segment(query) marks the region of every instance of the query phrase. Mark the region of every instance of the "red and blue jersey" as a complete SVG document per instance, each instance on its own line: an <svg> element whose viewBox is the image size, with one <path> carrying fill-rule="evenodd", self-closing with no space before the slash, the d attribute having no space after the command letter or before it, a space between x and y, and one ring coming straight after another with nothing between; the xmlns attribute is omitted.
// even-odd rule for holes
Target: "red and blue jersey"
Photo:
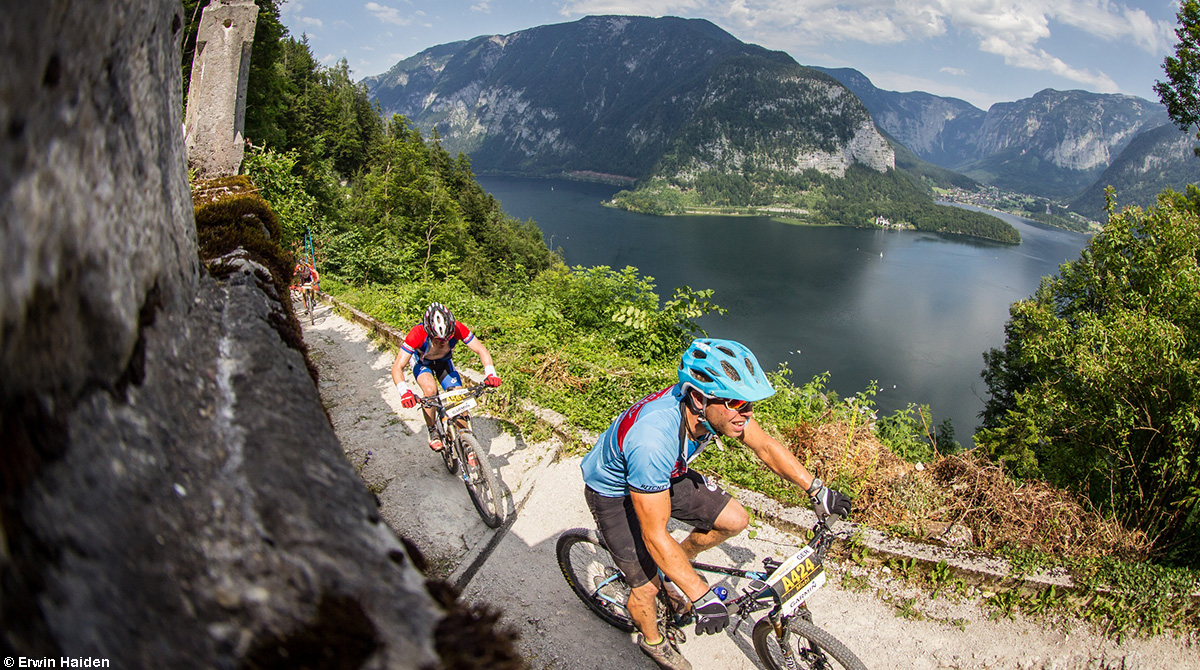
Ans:
<svg viewBox="0 0 1200 670"><path fill-rule="evenodd" d="M467 343L474 339L474 334L459 320L455 325L454 332L448 341L448 349L446 354L437 359L431 359L426 356L432 343L432 339L428 335L423 324L419 324L410 330L401 345L401 349L414 357L419 362L450 359L453 349L459 341Z"/></svg>
<svg viewBox="0 0 1200 670"><path fill-rule="evenodd" d="M656 392L640 400L622 413L600 436L581 464L585 484L596 492L609 497L624 497L632 491L651 493L668 490L672 478L685 474L688 465L706 446L712 436L693 441L682 427L682 401L685 395L678 384Z"/></svg>

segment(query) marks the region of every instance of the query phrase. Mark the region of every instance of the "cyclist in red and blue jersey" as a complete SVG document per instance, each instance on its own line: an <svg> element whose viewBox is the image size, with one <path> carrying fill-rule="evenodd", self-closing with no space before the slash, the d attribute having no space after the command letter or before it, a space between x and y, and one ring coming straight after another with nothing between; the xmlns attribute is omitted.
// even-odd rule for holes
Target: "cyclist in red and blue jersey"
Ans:
<svg viewBox="0 0 1200 670"><path fill-rule="evenodd" d="M404 369L411 365L413 376L423 396L429 397L439 393L439 388L448 390L463 386L462 377L453 365L452 356L455 346L460 342L479 356L484 367L485 385L499 387L502 381L497 375L491 354L466 325L455 320L450 310L440 303L434 302L425 311L421 322L412 328L407 334L391 370L392 379L401 397L402 406L410 409L419 402L405 380ZM433 408L423 408L429 436L429 448L439 452L444 446L435 426L435 414Z"/></svg>
<svg viewBox="0 0 1200 670"><path fill-rule="evenodd" d="M581 464L585 486L585 497L599 530L632 590L626 606L639 630L638 646L663 668L689 670L691 665L657 627L656 598L661 585L658 575L660 571L692 602L674 602L677 612L691 611L698 634L721 632L729 623L727 608L689 564L698 554L741 532L750 521L744 507L714 483L687 466L718 435L733 438L748 446L772 471L806 491L818 513L849 514L850 498L825 486L808 471L790 451L765 432L752 416L754 403L775 393L753 354L741 344L730 340L700 339L693 342L681 358L677 384L645 397L620 414L598 439ZM670 517L694 526L683 542L676 541L666 529Z"/></svg>

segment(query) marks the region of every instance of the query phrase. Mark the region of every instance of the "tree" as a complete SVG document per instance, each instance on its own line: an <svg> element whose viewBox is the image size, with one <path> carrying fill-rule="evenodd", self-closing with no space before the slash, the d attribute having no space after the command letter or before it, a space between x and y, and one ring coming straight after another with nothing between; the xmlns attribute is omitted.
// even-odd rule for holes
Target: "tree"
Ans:
<svg viewBox="0 0 1200 670"><path fill-rule="evenodd" d="M986 353L983 376L990 390L976 444L1019 476L1044 478L1057 485L1078 489L1130 527L1145 530L1161 554L1172 553L1194 563L1196 554L1183 552L1183 545L1196 542L1195 529L1200 520L1200 266L1200 189L1191 188L1187 198L1170 191L1162 193L1157 206L1147 211L1132 208L1115 215L1075 261L1063 265L1058 276L1044 279L1034 296L1011 306L1004 348Z"/></svg>
<svg viewBox="0 0 1200 670"><path fill-rule="evenodd" d="M1175 57L1167 56L1162 66L1167 76L1167 82L1157 81L1154 88L1167 110L1169 116L1182 130L1187 131L1195 126L1197 130L1197 139L1200 140L1200 90L1197 83L1200 78L1200 3L1196 0L1184 0L1177 15L1179 25L1175 31L1179 41L1175 48ZM1200 157L1200 145L1193 150Z"/></svg>

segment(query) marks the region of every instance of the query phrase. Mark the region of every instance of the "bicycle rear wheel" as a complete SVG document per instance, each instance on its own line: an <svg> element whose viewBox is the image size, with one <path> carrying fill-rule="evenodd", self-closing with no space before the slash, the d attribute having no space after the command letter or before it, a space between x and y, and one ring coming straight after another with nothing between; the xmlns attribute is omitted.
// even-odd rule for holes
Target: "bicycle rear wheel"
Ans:
<svg viewBox="0 0 1200 670"><path fill-rule="evenodd" d="M459 432L458 439L461 451L460 464L462 468L462 476L473 504L487 527L496 528L502 524L506 515L503 496L487 454L483 451L474 435L468 432Z"/></svg>
<svg viewBox="0 0 1200 670"><path fill-rule="evenodd" d="M784 644L789 644L798 668L818 670L866 670L866 666L842 643L830 634L797 615L786 621ZM775 634L769 618L764 617L755 624L752 634L754 648L768 670L783 670L787 668L780 646L780 640Z"/></svg>
<svg viewBox="0 0 1200 670"><path fill-rule="evenodd" d="M597 532L591 529L576 528L561 532L556 545L556 555L562 574L577 597L605 622L627 632L632 632L636 627L626 608L630 589Z"/></svg>

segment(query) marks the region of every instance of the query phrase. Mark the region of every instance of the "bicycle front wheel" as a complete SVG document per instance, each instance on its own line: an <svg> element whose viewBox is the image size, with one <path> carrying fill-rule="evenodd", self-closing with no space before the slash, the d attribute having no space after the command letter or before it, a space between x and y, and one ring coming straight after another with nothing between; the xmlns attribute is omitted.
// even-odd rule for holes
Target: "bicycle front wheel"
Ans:
<svg viewBox="0 0 1200 670"><path fill-rule="evenodd" d="M458 472L459 461L456 452L452 445L446 444L443 439L443 447L440 452L446 469L452 476Z"/></svg>
<svg viewBox="0 0 1200 670"><path fill-rule="evenodd" d="M866 670L866 666L842 643L830 634L797 615L786 621L782 644L786 644L792 653L797 668L819 670ZM780 640L776 635L769 619L765 617L756 623L752 632L754 648L768 670L785 670L788 666L784 659Z"/></svg>
<svg viewBox="0 0 1200 670"><path fill-rule="evenodd" d="M472 502L486 525L492 528L500 526L506 515L503 496L487 454L483 451L474 435L468 432L460 432L458 438L461 451L460 458L463 479Z"/></svg>
<svg viewBox="0 0 1200 670"><path fill-rule="evenodd" d="M635 631L635 625L626 608L630 589L596 530L576 528L562 532L557 540L556 553L561 572L576 596L604 621L626 632Z"/></svg>

